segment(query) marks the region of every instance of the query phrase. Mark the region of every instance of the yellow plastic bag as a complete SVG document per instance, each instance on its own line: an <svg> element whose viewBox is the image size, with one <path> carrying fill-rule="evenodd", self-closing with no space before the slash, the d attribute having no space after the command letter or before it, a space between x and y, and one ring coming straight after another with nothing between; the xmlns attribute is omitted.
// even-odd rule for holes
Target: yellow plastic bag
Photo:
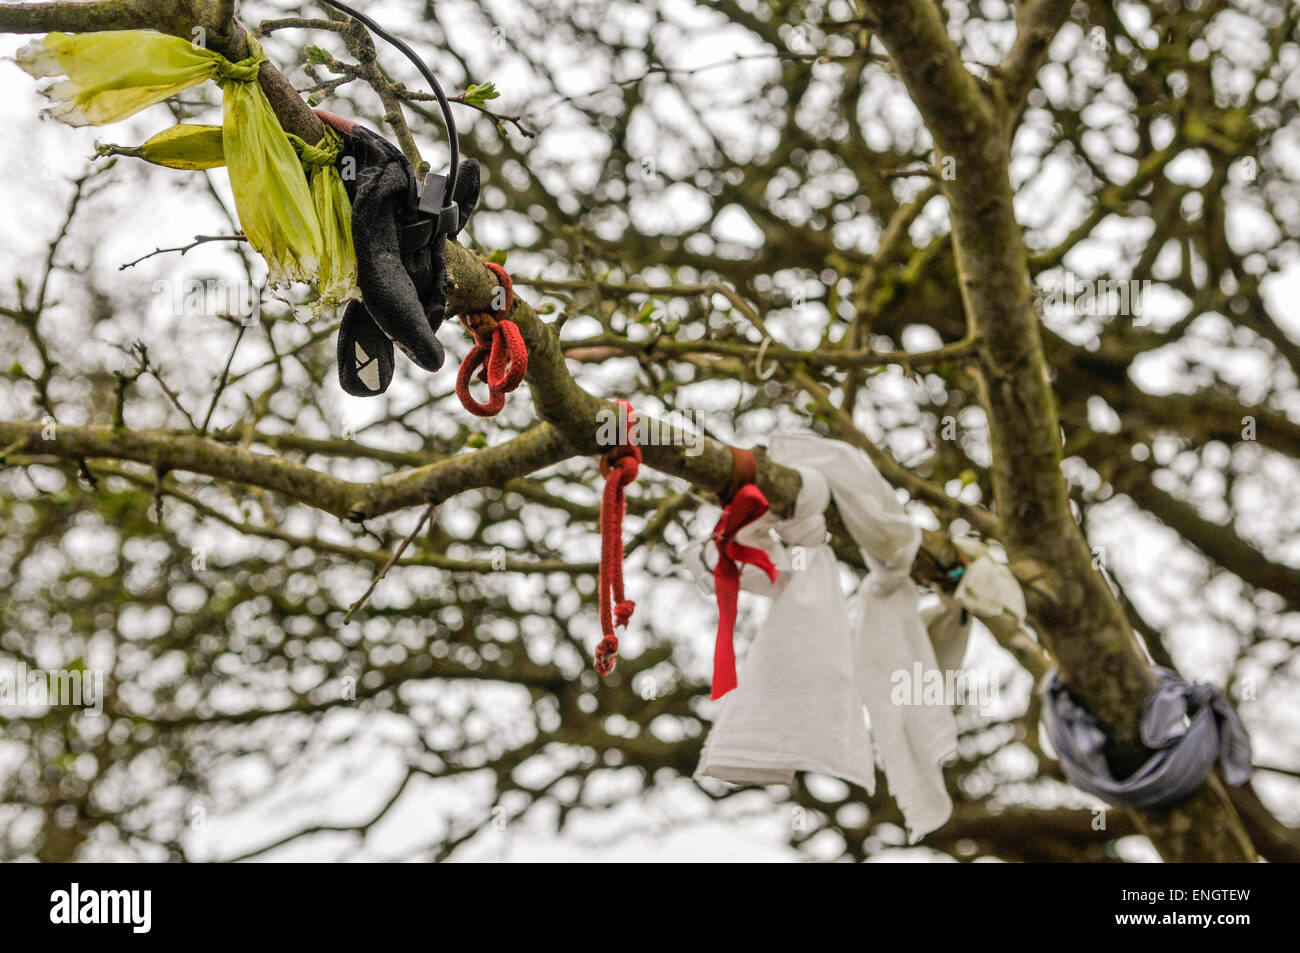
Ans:
<svg viewBox="0 0 1300 953"><path fill-rule="evenodd" d="M221 65L233 66L219 54L193 45L183 39L150 31L131 30L78 34L50 33L19 50L16 60L23 69L35 77L65 77L42 92L53 103L47 112L69 125L101 125L120 120L215 76Z"/></svg>
<svg viewBox="0 0 1300 953"><path fill-rule="evenodd" d="M298 316L313 319L320 316L324 309L337 307L361 296L357 283L357 269L351 231L351 206L335 163L343 145L341 138L332 128L326 127L324 139L314 147L292 134L286 135L304 169L320 234L321 265L313 283L318 297L295 310ZM98 154L129 156L174 169L191 170L218 167L225 164L221 127L180 124L154 136L139 146L127 147L109 144L96 144Z"/></svg>
<svg viewBox="0 0 1300 953"><path fill-rule="evenodd" d="M218 126L179 124L157 134L139 146L133 147L96 143L97 153L102 156L119 155L137 158L162 166L182 170L200 170L220 167L226 165L223 145L222 128Z"/></svg>
<svg viewBox="0 0 1300 953"><path fill-rule="evenodd" d="M66 76L43 92L55 102L49 112L68 124L103 124L119 120L210 78L223 88L222 149L228 169L239 218L250 244L267 262L272 287L299 281L315 284L321 267L323 238L313 198L299 160L257 81L258 68L266 58L253 36L248 36L249 58L233 64L219 54L171 35L135 30L76 34L50 33L19 51L18 64L34 76ZM182 132L154 146L157 153L180 146L195 133ZM211 137L205 140L209 151L200 161L210 161Z"/></svg>
<svg viewBox="0 0 1300 953"><path fill-rule="evenodd" d="M289 133L288 138L294 147L305 170L320 231L321 264L315 286L321 300L312 306L317 314L321 308L337 307L349 300L362 298L357 282L357 266L351 228L351 204L336 165L343 139L327 125L324 139L314 147Z"/></svg>

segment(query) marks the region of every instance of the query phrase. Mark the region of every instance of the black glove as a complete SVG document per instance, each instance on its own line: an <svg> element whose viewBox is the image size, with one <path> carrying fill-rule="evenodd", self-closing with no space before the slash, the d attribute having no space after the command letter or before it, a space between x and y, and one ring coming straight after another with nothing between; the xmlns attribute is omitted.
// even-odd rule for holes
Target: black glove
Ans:
<svg viewBox="0 0 1300 953"><path fill-rule="evenodd" d="M422 210L413 167L397 147L372 130L324 112L318 114L342 135L343 147L338 161L345 188L353 205L352 227L362 301L350 302L344 312L338 338L338 371L341 388L355 396L372 396L385 392L392 380L394 342L414 362L430 372L440 369L445 354L435 335L445 317L446 291L444 248L447 232L437 230L437 212ZM479 164L470 158L461 164L454 196L459 216L449 237L459 234L479 200ZM433 177L428 188L442 190L442 180ZM440 205L441 194L433 196L435 205Z"/></svg>

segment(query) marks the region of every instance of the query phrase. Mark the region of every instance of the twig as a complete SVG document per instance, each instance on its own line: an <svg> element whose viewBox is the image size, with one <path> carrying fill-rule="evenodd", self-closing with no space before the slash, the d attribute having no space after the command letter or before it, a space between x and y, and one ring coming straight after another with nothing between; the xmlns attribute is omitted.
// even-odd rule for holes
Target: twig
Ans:
<svg viewBox="0 0 1300 953"><path fill-rule="evenodd" d="M115 398L112 419L112 426L117 429L125 429L124 411L127 387L136 380L143 372L143 368L134 374L128 374L124 372L115 372Z"/></svg>
<svg viewBox="0 0 1300 953"><path fill-rule="evenodd" d="M220 398L228 382L230 368L247 326L241 323L235 341L230 352L204 418L204 422L200 431L201 435L206 435L212 418Z"/></svg>
<svg viewBox="0 0 1300 953"><path fill-rule="evenodd" d="M498 113L479 103L467 100L465 92L449 98L449 102L469 107L478 111L492 120L501 129L507 124L513 125L526 138L536 138L536 131L523 124L522 116ZM433 94L420 91L407 89L403 86L395 86L395 92L399 99L409 102L434 102L436 98Z"/></svg>
<svg viewBox="0 0 1300 953"><path fill-rule="evenodd" d="M153 503L153 511L156 523L162 529L164 510L164 484L168 474L166 466L156 466L154 470Z"/></svg>
<svg viewBox="0 0 1300 953"><path fill-rule="evenodd" d="M377 586L399 559L412 541L422 530L430 518L436 507L436 503L431 502L426 508L415 528L411 532L394 551L392 556L379 572L375 575L367 589L359 599L351 605L344 617L343 624L347 625L352 619L354 615L368 600L375 590Z"/></svg>
<svg viewBox="0 0 1300 953"><path fill-rule="evenodd" d="M357 61L353 67L334 59L325 66L333 70L341 69L367 82L379 97L384 107L384 120L392 130L400 148L415 169L417 180L422 180L429 166L422 158L401 107L401 100L396 92L401 88L388 77L379 63L373 39L364 25L338 11L330 10L330 21L340 24L338 32Z"/></svg>
<svg viewBox="0 0 1300 953"><path fill-rule="evenodd" d="M324 30L337 33L343 33L350 29L351 21L335 21L326 19L306 18L280 18L262 20L258 27L258 31L261 35L266 36L277 30L286 29L309 29Z"/></svg>
<svg viewBox="0 0 1300 953"><path fill-rule="evenodd" d="M136 265L145 260L160 254L178 252L183 256L190 250L200 245L217 241L238 241L243 242L247 241L246 235L213 236L195 235L195 241L187 245L169 248L159 248L135 260L119 266L120 272Z"/></svg>
<svg viewBox="0 0 1300 953"><path fill-rule="evenodd" d="M912 167L908 168L884 170L880 174L882 179L888 180L901 178L914 177L928 177L934 179L938 179L938 174L934 168L930 167Z"/></svg>
<svg viewBox="0 0 1300 953"><path fill-rule="evenodd" d="M780 51L773 53L736 54L729 58L692 67L668 67L657 63L651 65L640 75L610 82L581 93L564 95L541 105L531 111L531 115L535 117L560 105L593 97L612 89L640 85L652 76L679 77L693 77L705 72L753 61L800 62L818 64L837 62L864 61L884 64L888 62L887 57L861 50L848 54L839 55L822 52L802 52Z"/></svg>
<svg viewBox="0 0 1300 953"><path fill-rule="evenodd" d="M117 345L118 349L130 356L134 357L140 362L140 368L135 377L147 374L155 379L169 400L186 419L192 429L199 430L196 422L180 401L179 395L167 385L159 370L152 365L149 359L146 345L141 341L137 341L129 346ZM120 393L124 396L124 387Z"/></svg>
<svg viewBox="0 0 1300 953"><path fill-rule="evenodd" d="M10 454L22 448L27 442L25 437L21 437L4 448L0 450L0 464L4 463Z"/></svg>

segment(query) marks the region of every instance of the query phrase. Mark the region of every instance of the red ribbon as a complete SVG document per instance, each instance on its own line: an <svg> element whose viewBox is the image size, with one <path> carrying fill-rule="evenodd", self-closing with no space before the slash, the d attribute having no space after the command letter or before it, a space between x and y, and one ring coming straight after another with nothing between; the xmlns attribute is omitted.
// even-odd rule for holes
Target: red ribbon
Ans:
<svg viewBox="0 0 1300 953"><path fill-rule="evenodd" d="M734 635L741 570L740 564L753 565L765 572L774 584L779 572L762 549L741 544L735 541L736 533L768 512L769 503L756 485L749 483L739 488L724 509L713 533L719 557L713 571L719 615L711 698L717 700L738 685L734 647Z"/></svg>
<svg viewBox="0 0 1300 953"><path fill-rule="evenodd" d="M600 471L605 480L600 517L602 548L599 570L599 614L603 637L595 652L594 667L601 676L613 672L619 641L614 633L615 625L626 626L635 608L635 602L625 599L622 570L623 554L622 525L626 507L624 488L636 479L642 457L641 450L631 441L635 415L628 401L620 400L615 402L626 415L624 442L601 456Z"/></svg>
<svg viewBox="0 0 1300 953"><path fill-rule="evenodd" d="M484 265L496 275L506 295L503 307L496 313L473 313L464 315L463 320L475 337L475 344L461 364L457 377L456 392L464 407L472 414L482 417L494 416L504 408L505 394L518 387L526 373L528 361L527 349L517 325L503 316L510 313L514 304L513 282L503 267L490 261ZM479 379L488 384L490 397L486 404L479 403L468 391L475 370L479 372Z"/></svg>

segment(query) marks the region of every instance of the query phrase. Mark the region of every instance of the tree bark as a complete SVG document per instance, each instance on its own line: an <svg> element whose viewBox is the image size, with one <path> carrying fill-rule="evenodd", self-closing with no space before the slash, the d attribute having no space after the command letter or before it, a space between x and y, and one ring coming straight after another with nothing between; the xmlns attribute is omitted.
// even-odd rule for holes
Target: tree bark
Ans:
<svg viewBox="0 0 1300 953"><path fill-rule="evenodd" d="M1062 436L1039 331L1022 231L1015 217L1009 166L1014 122L1052 37L1068 13L1069 3L1047 0L1025 4L1019 20L1033 25L1031 34L1023 32L1007 62L984 84L965 69L934 4L925 0L867 0L863 6L933 137L937 154L955 160L954 175L940 178L949 205L960 293L971 332L982 340L979 381L990 432L993 489L1009 559L1025 587L1040 637L1057 661L1064 682L1108 731L1110 763L1120 774L1131 772L1146 756L1138 732L1142 703L1155 686L1154 676L1120 606L1102 575L1092 566L1092 554L1072 511L1062 470ZM1138 813L1139 825L1167 861L1254 861L1254 849L1221 783L1213 776L1192 799L1168 811Z"/></svg>

